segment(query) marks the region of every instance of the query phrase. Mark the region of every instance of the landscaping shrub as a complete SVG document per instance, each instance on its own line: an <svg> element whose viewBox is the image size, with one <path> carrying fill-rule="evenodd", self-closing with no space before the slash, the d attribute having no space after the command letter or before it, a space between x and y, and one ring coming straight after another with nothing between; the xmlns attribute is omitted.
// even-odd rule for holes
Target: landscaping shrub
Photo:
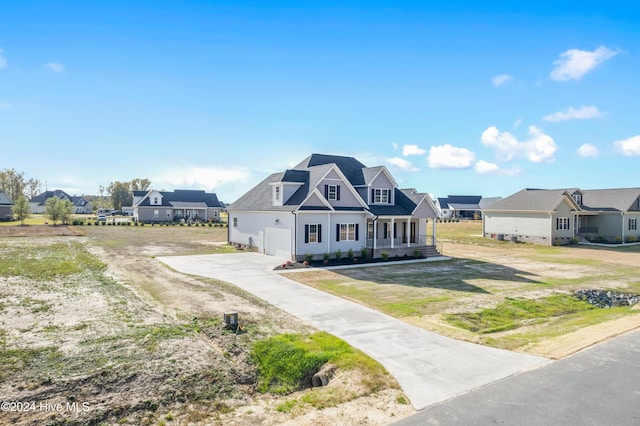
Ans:
<svg viewBox="0 0 640 426"><path fill-rule="evenodd" d="M625 237L625 241L628 243L632 243L637 242L638 239L637 238L635 235L629 235Z"/></svg>
<svg viewBox="0 0 640 426"><path fill-rule="evenodd" d="M363 247L361 250L361 255L362 259L366 261L368 259L369 255L369 249L367 247Z"/></svg>
<svg viewBox="0 0 640 426"><path fill-rule="evenodd" d="M347 253L347 258L351 261L355 260L354 259L354 253L352 249L350 248Z"/></svg>
<svg viewBox="0 0 640 426"><path fill-rule="evenodd" d="M387 261L389 256L389 253L385 251L382 251L381 254L381 258L385 261Z"/></svg>
<svg viewBox="0 0 640 426"><path fill-rule="evenodd" d="M342 251L340 250L336 250L335 255L335 259L339 262L342 258Z"/></svg>
<svg viewBox="0 0 640 426"><path fill-rule="evenodd" d="M312 261L313 259L313 255L311 254L305 254L304 257L305 261L309 262L308 263Z"/></svg>

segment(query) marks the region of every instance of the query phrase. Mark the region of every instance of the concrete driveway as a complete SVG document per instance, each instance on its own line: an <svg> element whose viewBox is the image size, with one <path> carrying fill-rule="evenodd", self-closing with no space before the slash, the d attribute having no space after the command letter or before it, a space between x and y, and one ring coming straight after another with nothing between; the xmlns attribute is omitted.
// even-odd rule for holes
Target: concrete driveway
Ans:
<svg viewBox="0 0 640 426"><path fill-rule="evenodd" d="M414 407L418 410L531 368L549 362L543 358L486 347L452 339L418 328L371 309L295 282L273 271L274 267L282 263L281 259L254 253L159 257L160 261L180 272L207 277L229 282L294 315L313 326L341 338L380 362L397 380Z"/></svg>

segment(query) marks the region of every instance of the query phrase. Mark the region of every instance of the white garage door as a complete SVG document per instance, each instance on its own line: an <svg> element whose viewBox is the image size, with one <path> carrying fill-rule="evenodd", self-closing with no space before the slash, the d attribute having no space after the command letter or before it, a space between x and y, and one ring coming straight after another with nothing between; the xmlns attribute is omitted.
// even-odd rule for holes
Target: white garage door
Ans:
<svg viewBox="0 0 640 426"><path fill-rule="evenodd" d="M265 228L265 244L266 254L286 259L291 259L291 232L289 229L271 228Z"/></svg>

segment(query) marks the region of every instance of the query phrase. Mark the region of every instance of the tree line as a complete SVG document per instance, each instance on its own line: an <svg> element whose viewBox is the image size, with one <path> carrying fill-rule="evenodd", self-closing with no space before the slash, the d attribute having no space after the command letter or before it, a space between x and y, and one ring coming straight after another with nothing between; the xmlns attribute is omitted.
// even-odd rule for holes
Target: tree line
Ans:
<svg viewBox="0 0 640 426"><path fill-rule="evenodd" d="M29 200L42 193L42 181L32 178L26 179L24 172L19 172L14 169L1 169L0 174L0 191L5 192L14 203L13 209L14 217L22 222L31 214ZM136 178L129 181L119 181L111 182L107 187L100 185L99 190L99 196L86 196L90 202L96 200L102 209L109 205L116 210L121 210L123 206L131 206L133 202L133 191L149 191L152 182L146 178ZM73 211L73 204L68 200L62 200L56 197L51 197L46 201L45 212L55 225L59 221L65 224Z"/></svg>

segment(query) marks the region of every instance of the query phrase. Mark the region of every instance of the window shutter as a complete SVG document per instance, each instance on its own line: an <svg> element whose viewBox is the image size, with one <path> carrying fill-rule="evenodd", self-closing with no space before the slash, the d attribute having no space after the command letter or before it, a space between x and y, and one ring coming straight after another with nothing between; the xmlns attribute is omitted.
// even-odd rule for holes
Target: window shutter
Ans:
<svg viewBox="0 0 640 426"><path fill-rule="evenodd" d="M324 195L325 199L328 199L328 184L325 184L324 189Z"/></svg>
<svg viewBox="0 0 640 426"><path fill-rule="evenodd" d="M370 204L373 204L375 201L375 190L373 187L371 190L371 197Z"/></svg>
<svg viewBox="0 0 640 426"><path fill-rule="evenodd" d="M317 227L317 242L320 243L321 241L321 234L322 236L321 228L321 224L318 224Z"/></svg>
<svg viewBox="0 0 640 426"><path fill-rule="evenodd" d="M393 230L393 238L397 238L397 223L394 223Z"/></svg>
<svg viewBox="0 0 640 426"><path fill-rule="evenodd" d="M305 229L304 234L304 242L307 243L309 242L309 225L307 224L305 224L304 229Z"/></svg>
<svg viewBox="0 0 640 426"><path fill-rule="evenodd" d="M340 241L340 224L336 224L336 241Z"/></svg>
<svg viewBox="0 0 640 426"><path fill-rule="evenodd" d="M556 229L559 229L559 218L556 218Z"/></svg>
<svg viewBox="0 0 640 426"><path fill-rule="evenodd" d="M355 224L355 240L358 241L359 239L359 224Z"/></svg>
<svg viewBox="0 0 640 426"><path fill-rule="evenodd" d="M384 223L383 231L384 233L383 238L386 239L387 239L388 233L388 223Z"/></svg>
<svg viewBox="0 0 640 426"><path fill-rule="evenodd" d="M337 185L336 190L336 199L339 200L340 200L340 185Z"/></svg>

